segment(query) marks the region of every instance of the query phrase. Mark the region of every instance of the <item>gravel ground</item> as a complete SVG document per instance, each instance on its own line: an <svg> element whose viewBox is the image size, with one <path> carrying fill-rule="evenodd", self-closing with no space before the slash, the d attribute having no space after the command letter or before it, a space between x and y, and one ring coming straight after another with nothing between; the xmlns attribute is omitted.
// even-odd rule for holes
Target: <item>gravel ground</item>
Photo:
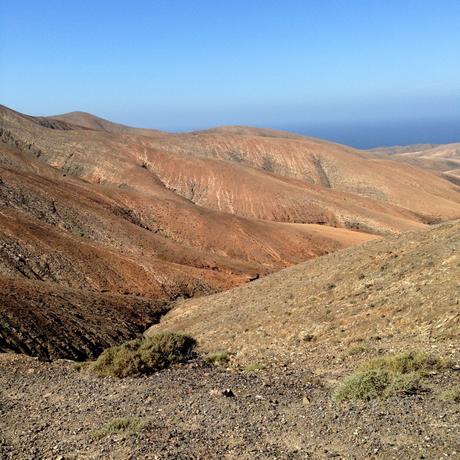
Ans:
<svg viewBox="0 0 460 460"><path fill-rule="evenodd" d="M0 354L0 459L280 459L332 458L355 459L460 459L460 405L452 402L440 401L438 397L441 390L460 382L459 372L436 375L430 383L433 391L366 403L334 403L330 394L339 374L316 374L311 371L284 367L251 373L210 367L198 361L169 369L148 377L133 379L98 378L78 372L71 361L40 362L36 359L20 355ZM113 433L101 438L93 433L109 421L121 417L137 417L146 425L136 433ZM223 395L226 389L232 390L230 395Z"/></svg>

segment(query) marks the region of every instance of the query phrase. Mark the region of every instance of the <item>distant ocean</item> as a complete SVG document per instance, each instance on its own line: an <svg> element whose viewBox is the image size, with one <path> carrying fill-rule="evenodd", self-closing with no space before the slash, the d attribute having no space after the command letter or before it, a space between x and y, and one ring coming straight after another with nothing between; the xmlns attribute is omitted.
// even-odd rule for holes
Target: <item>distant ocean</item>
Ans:
<svg viewBox="0 0 460 460"><path fill-rule="evenodd" d="M376 122L324 124L319 125L311 124L295 124L278 126L275 128L286 130L343 144L362 149L367 149L375 147L414 144L439 144L460 142L460 118L459 120L437 121L418 121L414 122L402 121Z"/></svg>

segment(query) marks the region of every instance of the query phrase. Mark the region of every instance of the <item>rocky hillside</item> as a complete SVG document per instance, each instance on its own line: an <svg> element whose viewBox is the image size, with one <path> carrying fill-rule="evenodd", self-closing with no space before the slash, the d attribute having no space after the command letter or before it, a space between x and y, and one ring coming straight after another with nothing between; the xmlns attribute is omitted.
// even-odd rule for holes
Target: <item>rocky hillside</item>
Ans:
<svg viewBox="0 0 460 460"><path fill-rule="evenodd" d="M458 434L460 390L459 234L460 222L456 221L418 232L411 232L340 251L275 273L250 284L211 296L179 303L155 329L184 329L198 337L200 344L199 355L187 364L179 364L149 376L134 378L99 377L77 370L74 363L62 359L47 364L23 355L0 354L0 457L7 460L37 458L92 459L103 458L264 460L269 459L405 459L458 458L460 447ZM402 373L398 391L386 397L380 393L371 398L338 400L334 395L346 382L361 391L371 387L381 391L383 371L372 371L360 387L355 371L371 363L379 363L399 352L410 371L416 363L407 356L428 356L435 368L421 374L421 384L417 372ZM203 360L216 351L230 359L216 366ZM104 295L94 307L104 315ZM124 328L118 321L113 328ZM137 299L136 310L143 307Z"/></svg>
<svg viewBox="0 0 460 460"><path fill-rule="evenodd" d="M53 168L12 148L0 146L0 281L14 287L14 295L7 289L1 291L1 319L0 348L19 350L44 357L95 355L104 347L139 333L157 317L158 305L183 297L208 294L234 286L288 265L349 245L366 241L373 236L338 228L323 232L319 225L289 226L274 222L253 221L197 207L167 191L146 203L143 195L129 190L90 184L72 176L64 175ZM133 302L130 296L136 296L135 305L143 305L137 319L128 308ZM91 306L100 302L101 294L108 313L102 315ZM109 332L119 320L128 327L118 334ZM40 316L49 316L45 325L35 319ZM66 295L68 289L77 291L72 295ZM73 315L80 317L75 327ZM128 311L120 312L124 303Z"/></svg>
<svg viewBox="0 0 460 460"><path fill-rule="evenodd" d="M388 158L428 169L436 172L446 179L460 186L460 143L451 143L453 144L437 145L424 144L420 145L412 145L401 147L378 148L370 150L371 153L381 158Z"/></svg>
<svg viewBox="0 0 460 460"><path fill-rule="evenodd" d="M437 458L459 457L460 337L459 285L460 187L431 172L342 146L277 131L233 126L179 135L126 127L80 112L52 117L30 117L0 106L0 438L0 459L220 459ZM121 379L91 375L87 366L70 361L96 357L104 348L160 330L185 330L199 340L199 348L188 361L144 377ZM337 399L337 390L347 383L358 397Z"/></svg>
<svg viewBox="0 0 460 460"><path fill-rule="evenodd" d="M344 250L281 271L245 286L201 299L193 299L180 303L149 331L162 329L183 330L195 336L206 351L221 349L235 353L235 360L243 363L271 361L275 356L277 361L294 362L301 366L308 360L308 351L317 347L332 347L338 344L361 343L374 339L404 343L414 343L437 339L446 344L460 344L460 293L459 289L460 269L460 221L440 225L427 231L405 233Z"/></svg>
<svg viewBox="0 0 460 460"><path fill-rule="evenodd" d="M126 127L80 112L54 117L31 117L0 106L0 279L16 290L16 295L0 292L2 332L0 348L20 350L43 357L93 355L106 346L136 334L158 317L158 309L178 299L207 295L238 286L291 265L392 233L425 228L428 224L460 216L460 188L423 170L389 161L374 160L367 154L342 146L277 131L230 127L178 135ZM130 328L119 308L123 301L125 295L127 308L134 303L143 311ZM91 305L102 301L108 313L102 318L92 312ZM36 319L45 312L51 318L41 329L36 327ZM111 323L123 325L119 336L109 334ZM77 328L67 313L71 310L79 318Z"/></svg>
<svg viewBox="0 0 460 460"><path fill-rule="evenodd" d="M144 135L133 129L108 129L109 123L96 118L90 123L85 113L86 128L72 122L81 123L80 117L72 115L46 119L53 127L55 123L64 123L73 129L51 129L43 125L43 118L25 117L4 107L1 111L1 126L4 140L69 175L76 176L92 183L120 187L151 196L167 190L176 198L180 197L206 208L251 218L300 223L315 223L352 228L363 226L365 230L375 233L388 233L416 227L421 224L460 216L459 188L425 171L385 160L377 160L368 154L343 146L275 131L246 128L224 128L200 132L174 135L156 132L152 135Z"/></svg>

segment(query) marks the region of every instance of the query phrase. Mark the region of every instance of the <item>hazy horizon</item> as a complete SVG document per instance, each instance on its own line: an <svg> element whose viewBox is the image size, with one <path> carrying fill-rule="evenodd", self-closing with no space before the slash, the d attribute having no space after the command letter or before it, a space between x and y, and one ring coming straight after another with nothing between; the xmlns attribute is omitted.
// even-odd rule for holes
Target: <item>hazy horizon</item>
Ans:
<svg viewBox="0 0 460 460"><path fill-rule="evenodd" d="M131 118L122 115L115 119L100 113L91 113L91 115L105 119L109 121L137 128L158 129L172 133L176 133L205 130L225 126L244 126L288 131L294 133L350 146L359 149L370 149L378 147L403 146L414 144L439 144L460 143L460 119L433 120L428 119L420 120L388 120L370 121L362 120L351 122L340 122L316 123L312 122L260 123L255 123L250 120L242 122L236 119L225 120L221 123L209 123L203 125L189 121L180 126L173 126L155 125L147 121L139 124ZM67 112L50 114L41 112L29 113L14 107L9 108L28 115L53 117L79 111L89 113L85 110L71 110Z"/></svg>
<svg viewBox="0 0 460 460"><path fill-rule="evenodd" d="M460 142L460 120L431 120L413 121L408 120L404 121L385 121L368 123L364 122L351 124L307 125L280 126L280 129L285 129L301 134L320 138L354 147L360 149L368 149L379 147L401 146L415 144L447 144Z"/></svg>

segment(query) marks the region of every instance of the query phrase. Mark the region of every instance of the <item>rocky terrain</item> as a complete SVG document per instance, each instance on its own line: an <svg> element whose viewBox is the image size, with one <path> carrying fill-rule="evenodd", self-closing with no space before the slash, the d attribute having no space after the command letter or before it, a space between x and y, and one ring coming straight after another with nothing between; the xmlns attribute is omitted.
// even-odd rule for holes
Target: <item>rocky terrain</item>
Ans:
<svg viewBox="0 0 460 460"><path fill-rule="evenodd" d="M460 234L460 188L441 174L403 163L391 152L365 152L276 130L230 127L180 134L127 127L80 112L51 117L30 117L0 106L0 459L315 459L460 458L458 389L460 384L459 238ZM125 341L167 330L187 332L199 341L192 360L140 378L95 377L81 362ZM397 393L385 398L339 401L333 397L339 385L369 359L403 351L424 353L446 363L428 372L401 375ZM209 356L225 356L220 363Z"/></svg>
<svg viewBox="0 0 460 460"><path fill-rule="evenodd" d="M78 360L97 356L106 348L121 341L127 340L143 332L145 325L157 322L166 309L165 301L150 299L138 296L102 293L80 289L67 288L55 284L36 281L0 278L1 296L0 343L0 352L14 351L40 357L47 360L63 356Z"/></svg>
<svg viewBox="0 0 460 460"><path fill-rule="evenodd" d="M458 436L460 410L457 403L439 400L439 392L460 380L458 375L438 376L431 381L432 390L418 395L399 396L383 401L336 403L331 398L331 392L337 381L352 365L348 362L341 363L334 348L320 357L327 357L331 371L315 373L316 360L306 369L282 368L277 372L245 372L229 371L193 364L166 370L147 378L117 380L113 378L102 379L81 374L67 362L43 363L24 356L0 354L0 416L0 458L5 459L208 459L365 459L455 459L459 457L460 447ZM135 420L143 425L132 432L114 432L104 435L103 429L106 424L121 419ZM229 388L234 396L227 397L222 393Z"/></svg>
<svg viewBox="0 0 460 460"><path fill-rule="evenodd" d="M81 117L74 114L46 119L48 123L66 123L71 129L52 129L44 127L41 119L32 119L2 108L3 139L67 175L72 175L92 183L115 187L139 193L146 198L163 197L167 196L176 201L180 198L206 208L244 217L285 222L326 224L336 227L355 228L360 225L368 232L381 234L419 227L423 224L460 216L459 188L423 170L372 157L368 153L331 143L275 131L246 128L224 128L193 133L177 134L157 133L145 135L132 128L108 130L111 122L106 122L105 129L85 129L71 123L81 123ZM102 125L102 120L96 119L92 126Z"/></svg>
<svg viewBox="0 0 460 460"><path fill-rule="evenodd" d="M177 304L174 309L163 317L160 323L151 327L150 332L161 330L182 330L196 337L206 352L222 349L234 353L234 361L245 365L252 362L262 362L273 354L286 363L296 362L300 366L308 366L309 355L307 351L318 346L360 343L372 340L393 339L398 342L414 342L420 339L440 341L443 345L459 345L460 331L460 221L438 225L428 231L408 232L340 251L289 268L244 286L200 299L191 299Z"/></svg>
<svg viewBox="0 0 460 460"><path fill-rule="evenodd" d="M460 187L421 169L371 157L368 153L331 143L273 130L233 127L181 134L127 127L81 112L51 117L31 117L0 106L0 281L5 288L0 291L1 350L18 350L43 358L95 356L101 349L140 333L178 300L212 294L247 283L288 266L386 235L426 228L429 224L460 217ZM139 313L131 323L128 319L134 310Z"/></svg>
<svg viewBox="0 0 460 460"><path fill-rule="evenodd" d="M443 398L444 391L460 386L459 293L458 284L460 269L458 250L460 225L459 221L440 225L428 231L411 232L340 251L281 271L249 284L213 296L179 303L154 329L183 329L199 338L199 356L188 363L175 366L147 377L118 379L113 377L100 378L79 371L71 361L61 360L45 363L23 355L0 354L0 457L7 459L193 459L216 458L241 459L368 459L455 459L460 457L460 407L457 402ZM430 373L422 389L399 394L385 399L337 402L331 397L337 385L367 359L401 351L421 351L443 358L449 363L444 371ZM227 350L231 358L226 368L205 364L201 357L215 350Z"/></svg>

